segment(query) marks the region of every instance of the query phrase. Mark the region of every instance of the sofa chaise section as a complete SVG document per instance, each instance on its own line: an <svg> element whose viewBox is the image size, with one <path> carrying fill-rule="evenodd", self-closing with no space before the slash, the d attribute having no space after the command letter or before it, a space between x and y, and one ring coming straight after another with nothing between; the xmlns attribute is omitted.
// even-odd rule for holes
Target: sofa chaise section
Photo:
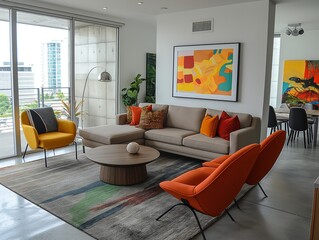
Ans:
<svg viewBox="0 0 319 240"><path fill-rule="evenodd" d="M79 130L79 134L82 138L82 144L85 146L94 148L99 146L113 144L128 143L134 141L140 144L144 144L144 134L145 130L128 125L105 125L101 126L91 127Z"/></svg>

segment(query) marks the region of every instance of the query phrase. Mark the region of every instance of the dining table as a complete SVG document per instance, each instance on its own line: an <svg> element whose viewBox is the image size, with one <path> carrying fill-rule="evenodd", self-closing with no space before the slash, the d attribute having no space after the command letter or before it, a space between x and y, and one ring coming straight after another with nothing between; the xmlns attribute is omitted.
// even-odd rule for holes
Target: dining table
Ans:
<svg viewBox="0 0 319 240"><path fill-rule="evenodd" d="M312 144L312 145L314 148L317 144L318 127L319 119L319 110L307 109L305 109L307 115L312 117L314 121L314 138ZM290 109L288 108L276 108L275 111L276 114L285 114L289 115Z"/></svg>

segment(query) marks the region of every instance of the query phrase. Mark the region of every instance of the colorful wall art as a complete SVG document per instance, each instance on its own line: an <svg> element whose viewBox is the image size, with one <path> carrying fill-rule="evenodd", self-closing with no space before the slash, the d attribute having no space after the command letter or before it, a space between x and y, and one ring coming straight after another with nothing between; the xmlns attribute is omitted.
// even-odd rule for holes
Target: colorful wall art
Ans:
<svg viewBox="0 0 319 240"><path fill-rule="evenodd" d="M284 64L283 82L282 99L282 103L299 104L310 103L318 107L319 105L319 60L286 60Z"/></svg>
<svg viewBox="0 0 319 240"><path fill-rule="evenodd" d="M240 43L231 43L229 44L219 44L199 45L177 46L174 47L174 65L173 88L173 97L178 97L197 98L230 101L237 101L238 77Z"/></svg>

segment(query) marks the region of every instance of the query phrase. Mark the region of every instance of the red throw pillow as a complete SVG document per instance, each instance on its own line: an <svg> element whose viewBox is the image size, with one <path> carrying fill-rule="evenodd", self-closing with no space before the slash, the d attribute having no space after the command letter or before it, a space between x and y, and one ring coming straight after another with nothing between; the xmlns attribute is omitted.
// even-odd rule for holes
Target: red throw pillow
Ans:
<svg viewBox="0 0 319 240"><path fill-rule="evenodd" d="M141 115L142 109L141 107L133 106L130 107L132 111L132 120L130 124L131 125L137 125L139 124ZM145 108L150 111L152 111L152 105L149 105L142 108Z"/></svg>
<svg viewBox="0 0 319 240"><path fill-rule="evenodd" d="M223 111L220 118L217 133L218 131L218 135L222 138L229 141L230 139L230 133L239 129L240 129L240 122L238 117L236 114L234 117L230 117L225 111Z"/></svg>

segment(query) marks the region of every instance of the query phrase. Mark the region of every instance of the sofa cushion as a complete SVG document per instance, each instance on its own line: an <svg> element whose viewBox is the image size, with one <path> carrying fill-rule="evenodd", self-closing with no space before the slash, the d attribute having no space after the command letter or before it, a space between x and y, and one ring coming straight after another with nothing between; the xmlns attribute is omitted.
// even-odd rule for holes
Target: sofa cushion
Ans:
<svg viewBox="0 0 319 240"><path fill-rule="evenodd" d="M232 132L240 129L240 123L237 115L230 117L227 113L223 111L219 122L218 129L217 131L219 136L224 139L229 141L230 139L230 133Z"/></svg>
<svg viewBox="0 0 319 240"><path fill-rule="evenodd" d="M131 106L127 106L126 109L127 109L126 122L128 124L130 124L132 120L132 111Z"/></svg>
<svg viewBox="0 0 319 240"><path fill-rule="evenodd" d="M215 137L216 135L217 130L219 121L219 116L217 115L214 116L206 115L203 120L201 125L200 132L202 134L209 137Z"/></svg>
<svg viewBox="0 0 319 240"><path fill-rule="evenodd" d="M144 133L144 138L150 140L168 143L176 145L182 145L182 142L183 138L191 135L196 134L196 132L182 129L174 128L165 128L161 129L153 129L149 130Z"/></svg>
<svg viewBox="0 0 319 240"><path fill-rule="evenodd" d="M132 106L130 107L132 112L132 122L131 120L130 125L137 125L139 124L141 115L142 109L146 109L152 111L152 105L148 105L144 107Z"/></svg>
<svg viewBox="0 0 319 240"><path fill-rule="evenodd" d="M211 138L199 133L194 135L188 136L183 139L183 145L191 148L214 152L222 154L228 154L229 152L230 146L230 142L226 140L219 137Z"/></svg>
<svg viewBox="0 0 319 240"><path fill-rule="evenodd" d="M106 144L118 144L124 142L130 141L143 138L145 130L128 125L102 125L104 126L89 127L84 129L80 129L79 131L79 135L85 139Z"/></svg>
<svg viewBox="0 0 319 240"><path fill-rule="evenodd" d="M37 130L38 134L40 134L50 132L57 132L58 130L58 123L52 107L47 107L43 108L39 108L31 109L26 110L29 120L30 124Z"/></svg>
<svg viewBox="0 0 319 240"><path fill-rule="evenodd" d="M163 124L165 127L166 123L167 115L169 105L160 104L151 104L153 106L152 107L152 111L155 111L164 110L164 120ZM142 107L149 105L150 103L139 103L139 106Z"/></svg>
<svg viewBox="0 0 319 240"><path fill-rule="evenodd" d="M138 127L146 130L153 129L162 129L163 127L164 120L165 110L151 111L146 108L143 108L142 111L140 119L140 123L139 123Z"/></svg>
<svg viewBox="0 0 319 240"><path fill-rule="evenodd" d="M237 115L240 122L240 128L243 128L250 127L252 122L252 116L250 114L242 113L235 113L226 111L230 117ZM207 109L206 114L213 115L219 114L217 115L221 116L222 111L218 110L211 109Z"/></svg>
<svg viewBox="0 0 319 240"><path fill-rule="evenodd" d="M202 120L204 117L206 110L205 108L200 108L186 107L170 105L168 109L166 127L173 128L178 128L187 130L192 131L199 132Z"/></svg>

